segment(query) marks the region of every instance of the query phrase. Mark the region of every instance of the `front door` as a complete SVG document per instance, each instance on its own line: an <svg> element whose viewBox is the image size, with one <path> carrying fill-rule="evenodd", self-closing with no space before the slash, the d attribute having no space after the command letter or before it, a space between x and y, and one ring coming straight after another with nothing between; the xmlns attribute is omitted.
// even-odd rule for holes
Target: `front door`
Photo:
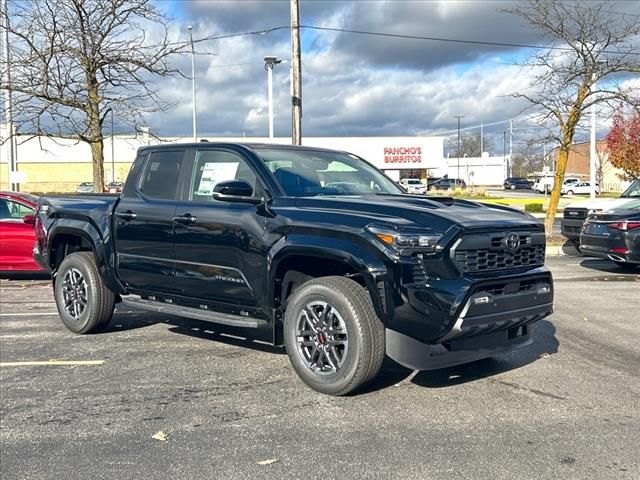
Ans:
<svg viewBox="0 0 640 480"><path fill-rule="evenodd" d="M115 211L115 226L118 276L134 293L162 293L179 294L179 289L174 280L174 263L173 218L175 214L181 173L186 151L183 147L173 150L163 150L150 153L147 157L136 159L143 165L134 165L131 174L140 179L136 185L127 184Z"/></svg>
<svg viewBox="0 0 640 480"><path fill-rule="evenodd" d="M265 218L258 213L258 207L245 203L234 203L214 200L212 196L213 188L218 182L236 179L247 180L255 190L262 188L249 161L237 152L220 148L203 148L196 151L189 190L184 200L178 203L175 215L176 220L174 237L176 250L175 263L176 283L180 285L184 296L206 303L212 303L231 311L242 311L244 306L249 311L258 304L266 272L267 255L264 245L264 232Z"/></svg>

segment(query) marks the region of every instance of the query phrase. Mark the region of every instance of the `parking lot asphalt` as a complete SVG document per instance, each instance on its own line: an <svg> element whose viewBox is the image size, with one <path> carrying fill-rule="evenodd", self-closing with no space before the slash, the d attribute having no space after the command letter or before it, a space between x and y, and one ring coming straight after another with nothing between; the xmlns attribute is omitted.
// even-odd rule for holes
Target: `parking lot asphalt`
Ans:
<svg viewBox="0 0 640 480"><path fill-rule="evenodd" d="M263 332L251 332L158 314L118 309L106 332L78 337L65 329L57 317L49 282L13 280L0 282L0 475L1 479L127 479L310 478L585 479L638 479L640 470L640 271L625 272L608 261L565 256L547 260L556 280L556 314L534 326L534 345L509 355L435 372L412 372L387 360L375 384L356 395L338 399L313 392L297 379L283 350L270 347ZM52 359L72 362L68 364L14 364ZM167 433L166 442L151 437L160 431Z"/></svg>

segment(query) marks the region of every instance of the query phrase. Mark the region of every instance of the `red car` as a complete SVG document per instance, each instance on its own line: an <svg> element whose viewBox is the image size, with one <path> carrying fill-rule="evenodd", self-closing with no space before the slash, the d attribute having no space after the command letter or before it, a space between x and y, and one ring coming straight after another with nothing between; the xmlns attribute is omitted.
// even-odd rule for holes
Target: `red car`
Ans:
<svg viewBox="0 0 640 480"><path fill-rule="evenodd" d="M41 267L34 261L32 252L35 241L34 231L35 217L35 212L37 205L37 197L28 194L13 192L0 192L0 274L43 271Z"/></svg>

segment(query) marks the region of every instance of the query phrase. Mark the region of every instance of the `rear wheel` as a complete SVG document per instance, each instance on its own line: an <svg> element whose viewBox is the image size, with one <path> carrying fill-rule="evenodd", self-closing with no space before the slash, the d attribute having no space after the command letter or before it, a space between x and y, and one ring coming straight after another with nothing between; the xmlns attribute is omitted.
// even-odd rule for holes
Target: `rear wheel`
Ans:
<svg viewBox="0 0 640 480"><path fill-rule="evenodd" d="M296 289L287 303L284 319L284 339L290 361L296 372L307 385L319 392L332 395L346 395L374 378L381 366L385 352L385 331L382 323L377 316L368 293L363 287L354 281L343 277L324 277L308 281Z"/></svg>
<svg viewBox="0 0 640 480"><path fill-rule="evenodd" d="M76 252L65 257L61 264L56 277L54 292L57 308L63 324L74 333L83 334L94 332L108 323L114 311L115 297L114 293L105 286L99 273L95 258L92 252Z"/></svg>

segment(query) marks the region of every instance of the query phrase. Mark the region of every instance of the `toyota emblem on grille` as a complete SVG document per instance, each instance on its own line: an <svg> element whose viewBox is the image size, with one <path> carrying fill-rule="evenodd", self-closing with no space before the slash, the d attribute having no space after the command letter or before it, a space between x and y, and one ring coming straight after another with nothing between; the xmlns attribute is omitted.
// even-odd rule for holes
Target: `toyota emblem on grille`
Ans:
<svg viewBox="0 0 640 480"><path fill-rule="evenodd" d="M513 252L517 251L520 247L520 237L518 234L514 233L510 233L505 237L504 242L506 248Z"/></svg>

